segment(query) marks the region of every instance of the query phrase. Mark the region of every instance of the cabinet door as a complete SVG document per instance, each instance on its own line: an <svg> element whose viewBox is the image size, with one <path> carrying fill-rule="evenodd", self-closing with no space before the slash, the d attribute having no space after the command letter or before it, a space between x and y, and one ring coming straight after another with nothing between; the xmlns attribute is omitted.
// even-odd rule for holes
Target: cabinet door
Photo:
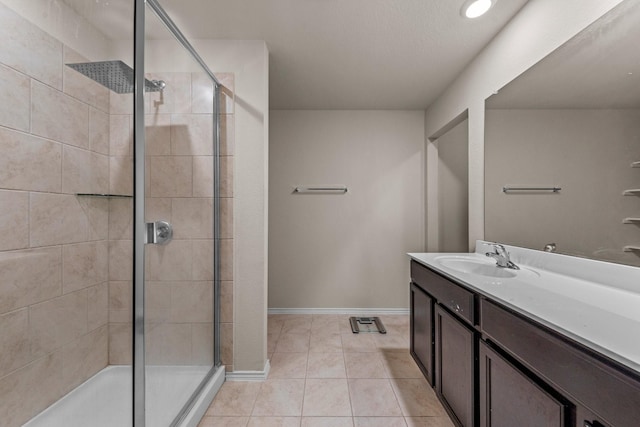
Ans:
<svg viewBox="0 0 640 427"><path fill-rule="evenodd" d="M423 290L411 283L411 317L410 350L413 357L429 383L433 385L433 300Z"/></svg>
<svg viewBox="0 0 640 427"><path fill-rule="evenodd" d="M436 390L462 427L474 427L475 423L474 411L475 407L474 397L475 383L474 368L475 364L475 337L474 332L459 320L436 304L434 309L435 321L435 351L436 357L435 364Z"/></svg>
<svg viewBox="0 0 640 427"><path fill-rule="evenodd" d="M480 381L480 427L562 427L566 425L567 407L540 387L531 379L483 342L480 342Z"/></svg>

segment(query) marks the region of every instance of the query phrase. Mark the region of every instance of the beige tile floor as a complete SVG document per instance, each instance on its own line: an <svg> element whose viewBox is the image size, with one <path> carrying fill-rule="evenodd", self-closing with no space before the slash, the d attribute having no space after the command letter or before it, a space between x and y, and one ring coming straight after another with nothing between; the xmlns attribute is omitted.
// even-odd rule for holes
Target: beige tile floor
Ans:
<svg viewBox="0 0 640 427"><path fill-rule="evenodd" d="M271 368L268 379L263 382L225 382L199 426L204 427L224 426L231 427L454 427L432 389L424 379L409 353L409 316L380 316L387 330L388 334L352 334L347 315L270 315L268 326L268 349Z"/></svg>

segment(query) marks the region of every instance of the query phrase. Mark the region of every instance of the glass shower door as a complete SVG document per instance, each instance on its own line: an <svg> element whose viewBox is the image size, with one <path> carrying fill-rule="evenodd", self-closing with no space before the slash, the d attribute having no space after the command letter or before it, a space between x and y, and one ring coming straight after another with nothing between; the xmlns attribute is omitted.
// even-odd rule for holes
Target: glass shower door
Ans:
<svg viewBox="0 0 640 427"><path fill-rule="evenodd" d="M143 208L146 239L144 247L144 289L137 292L144 300L144 389L145 425L156 427L177 425L200 387L214 370L215 226L217 222L214 171L217 131L217 117L214 109L215 83L181 41L181 35L157 2L147 0L145 23L145 47L144 146L138 146L137 162L144 162L144 199L136 192L138 206Z"/></svg>

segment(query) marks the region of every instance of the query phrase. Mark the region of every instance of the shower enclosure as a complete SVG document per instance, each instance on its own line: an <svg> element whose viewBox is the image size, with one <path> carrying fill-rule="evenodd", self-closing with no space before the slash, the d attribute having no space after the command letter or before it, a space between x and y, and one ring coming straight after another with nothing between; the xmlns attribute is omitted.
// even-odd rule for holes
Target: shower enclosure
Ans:
<svg viewBox="0 0 640 427"><path fill-rule="evenodd" d="M134 427L195 426L224 379L220 355L220 237L227 232L221 228L220 129L221 84L156 0L32 0L0 0L0 171L0 418L2 426L50 426Z"/></svg>

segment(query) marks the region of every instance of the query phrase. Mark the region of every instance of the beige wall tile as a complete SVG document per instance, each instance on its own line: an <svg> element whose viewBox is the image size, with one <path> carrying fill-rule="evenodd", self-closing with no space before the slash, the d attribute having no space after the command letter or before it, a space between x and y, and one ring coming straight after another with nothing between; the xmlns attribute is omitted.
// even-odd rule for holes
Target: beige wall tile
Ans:
<svg viewBox="0 0 640 427"><path fill-rule="evenodd" d="M92 331L107 324L109 320L109 313L108 309L109 297L109 291L108 282L105 282L87 289L87 302L88 306L87 327L88 331Z"/></svg>
<svg viewBox="0 0 640 427"><path fill-rule="evenodd" d="M219 155L224 156L233 156L235 151L235 116L227 114L220 116L220 151Z"/></svg>
<svg viewBox="0 0 640 427"><path fill-rule="evenodd" d="M109 323L109 364L114 365L130 365L132 362L132 327L131 323Z"/></svg>
<svg viewBox="0 0 640 427"><path fill-rule="evenodd" d="M64 65L63 70L63 85L65 93L85 103L106 113L109 113L109 99L110 101L109 89L94 81L75 70ZM64 55L63 64L91 62L89 60L67 46L63 46Z"/></svg>
<svg viewBox="0 0 640 427"><path fill-rule="evenodd" d="M131 281L109 281L109 288L108 302L109 312L109 322L114 323L126 323L132 321L132 299L133 287Z"/></svg>
<svg viewBox="0 0 640 427"><path fill-rule="evenodd" d="M31 132L43 137L87 149L89 148L89 106L50 87L36 81L32 79L31 122Z"/></svg>
<svg viewBox="0 0 640 427"><path fill-rule="evenodd" d="M220 177L221 181L220 186L220 197L233 197L233 180L234 168L233 157L228 156L220 157Z"/></svg>
<svg viewBox="0 0 640 427"><path fill-rule="evenodd" d="M110 174L109 178L110 182L109 192L112 194L127 195L133 195L133 158L128 156L122 157L116 157L110 156Z"/></svg>
<svg viewBox="0 0 640 427"><path fill-rule="evenodd" d="M0 98L2 101L0 104L0 125L28 132L30 127L30 79L26 76L0 64Z"/></svg>
<svg viewBox="0 0 640 427"><path fill-rule="evenodd" d="M0 352L0 378L32 361L30 346L28 322L28 310L27 308L5 314L0 316L0 348L3 348Z"/></svg>
<svg viewBox="0 0 640 427"><path fill-rule="evenodd" d="M0 62L58 89L62 90L62 54L63 46L60 42L3 5L0 5L0 40L2 40L2 48L0 52Z"/></svg>
<svg viewBox="0 0 640 427"><path fill-rule="evenodd" d="M233 323L220 323L220 337L221 341L220 345L221 357L222 364L229 366L233 364Z"/></svg>
<svg viewBox="0 0 640 427"><path fill-rule="evenodd" d="M6 129L0 127L0 151L2 155L0 159L0 180L3 188L36 191L49 191L53 192L61 190L62 148L61 144Z"/></svg>
<svg viewBox="0 0 640 427"><path fill-rule="evenodd" d="M0 379L0 416L3 426L10 427L19 427L38 413L60 398L64 393L62 377L62 357L56 354L51 354L37 360L5 377Z"/></svg>
<svg viewBox="0 0 640 427"><path fill-rule="evenodd" d="M126 114L130 115L133 114L133 107L134 99L133 94L118 94L109 90L110 100L110 112L112 115L121 114Z"/></svg>
<svg viewBox="0 0 640 427"><path fill-rule="evenodd" d="M62 374L65 387L69 391L81 384L108 364L108 326L104 325L64 346L62 350L63 360Z"/></svg>
<svg viewBox="0 0 640 427"><path fill-rule="evenodd" d="M108 277L108 241L97 241L72 245L65 245L63 248L63 291L65 294L100 283L105 282Z"/></svg>
<svg viewBox="0 0 640 427"><path fill-rule="evenodd" d="M156 365L187 365L191 363L191 324L159 323L147 323L145 330L145 352L147 364Z"/></svg>
<svg viewBox="0 0 640 427"><path fill-rule="evenodd" d="M0 284L0 313L4 313L52 298L61 295L62 291L61 276L62 262L61 247L30 250L0 253L0 271L2 271L2 280Z"/></svg>
<svg viewBox="0 0 640 427"><path fill-rule="evenodd" d="M29 307L31 344L32 354L37 357L52 352L87 332L87 290L81 290Z"/></svg>
<svg viewBox="0 0 640 427"><path fill-rule="evenodd" d="M150 80L164 80L167 86L160 92L151 92L146 95L150 103L149 110L154 113L189 113L191 110L191 73L151 73L146 76Z"/></svg>
<svg viewBox="0 0 640 427"><path fill-rule="evenodd" d="M104 194L109 192L109 156L69 146L63 146L62 191L69 194L82 193L91 193Z"/></svg>
<svg viewBox="0 0 640 427"><path fill-rule="evenodd" d="M27 248L29 244L29 207L29 198L28 193L24 192L8 191L0 191L0 236L3 236L0 240L0 250L6 250Z"/></svg>
<svg viewBox="0 0 640 427"><path fill-rule="evenodd" d="M150 174L150 182L149 197L192 197L192 158L187 156L174 157L164 156L154 156L148 158L148 162Z"/></svg>
<svg viewBox="0 0 640 427"><path fill-rule="evenodd" d="M222 239L220 242L221 253L220 255L221 259L221 263L220 272L221 280L233 280L233 239Z"/></svg>
<svg viewBox="0 0 640 427"><path fill-rule="evenodd" d="M213 155L213 119L212 115L204 114L173 114L171 117L171 151L173 155L203 155L208 156Z"/></svg>
<svg viewBox="0 0 640 427"><path fill-rule="evenodd" d="M127 281L132 280L133 268L133 240L118 240L116 241L109 241L109 281Z"/></svg>
<svg viewBox="0 0 640 427"><path fill-rule="evenodd" d="M146 271L148 280L170 281L187 280L191 280L192 262L192 243L188 240L174 240L166 245L151 245L147 246L146 258L147 262Z"/></svg>
<svg viewBox="0 0 640 427"><path fill-rule="evenodd" d="M233 239L233 214L234 198L220 198L220 220L221 224L220 234L220 238L227 239Z"/></svg>
<svg viewBox="0 0 640 427"><path fill-rule="evenodd" d="M89 131L90 147L91 151L107 155L109 155L110 133L110 118L109 114L92 107L89 113Z"/></svg>
<svg viewBox="0 0 640 427"><path fill-rule="evenodd" d="M194 323L192 326L192 341L191 345L192 359L192 364L199 365L209 365L213 364L213 323Z"/></svg>
<svg viewBox="0 0 640 427"><path fill-rule="evenodd" d="M214 92L213 83L210 77L203 73L192 73L191 77L192 79L191 93L192 101L191 112L197 114L212 114L213 112Z"/></svg>
<svg viewBox="0 0 640 427"><path fill-rule="evenodd" d="M174 228L174 238L179 239L211 239L213 236L213 199L209 198L177 198L172 200L172 220Z"/></svg>
<svg viewBox="0 0 640 427"><path fill-rule="evenodd" d="M109 154L112 156L131 156L133 153L133 129L130 124L131 115L110 115L109 134L109 143L110 149Z"/></svg>
<svg viewBox="0 0 640 427"><path fill-rule="evenodd" d="M88 240L106 240L108 237L108 210L109 202L106 198L77 196L77 200L84 213L86 216L88 223Z"/></svg>
<svg viewBox="0 0 640 427"><path fill-rule="evenodd" d="M147 280L145 290L145 318L147 322L154 322L159 323L164 322L168 322L170 318L171 308L171 292L172 282L148 281Z"/></svg>
<svg viewBox="0 0 640 427"><path fill-rule="evenodd" d="M220 307L221 311L220 316L220 322L233 322L233 281L222 281L221 284Z"/></svg>
<svg viewBox="0 0 640 427"><path fill-rule="evenodd" d="M190 281L188 282L177 282L171 284L171 304L170 321L174 323L184 323L188 322L197 323L213 322L213 282L207 281Z"/></svg>
<svg viewBox="0 0 640 427"><path fill-rule="evenodd" d="M193 197L213 197L213 156L193 156Z"/></svg>
<svg viewBox="0 0 640 427"><path fill-rule="evenodd" d="M108 231L110 240L129 240L133 239L133 199L129 198L111 198L109 201L109 229Z"/></svg>
<svg viewBox="0 0 640 427"><path fill-rule="evenodd" d="M173 222L172 215L172 198L145 198L145 211L146 221L151 222L162 220L166 221Z"/></svg>
<svg viewBox="0 0 640 427"><path fill-rule="evenodd" d="M146 148L145 152L146 156L152 156L171 155L171 114L154 114L154 115L145 115L145 138L146 142L145 147Z"/></svg>
<svg viewBox="0 0 640 427"><path fill-rule="evenodd" d="M88 240L89 223L78 197L71 195L64 195L37 193L30 193L30 241L32 247L59 244L74 243Z"/></svg>
<svg viewBox="0 0 640 427"><path fill-rule="evenodd" d="M213 255L214 251L213 246L213 240L208 239L206 240L193 240L192 276L191 280L213 280Z"/></svg>

